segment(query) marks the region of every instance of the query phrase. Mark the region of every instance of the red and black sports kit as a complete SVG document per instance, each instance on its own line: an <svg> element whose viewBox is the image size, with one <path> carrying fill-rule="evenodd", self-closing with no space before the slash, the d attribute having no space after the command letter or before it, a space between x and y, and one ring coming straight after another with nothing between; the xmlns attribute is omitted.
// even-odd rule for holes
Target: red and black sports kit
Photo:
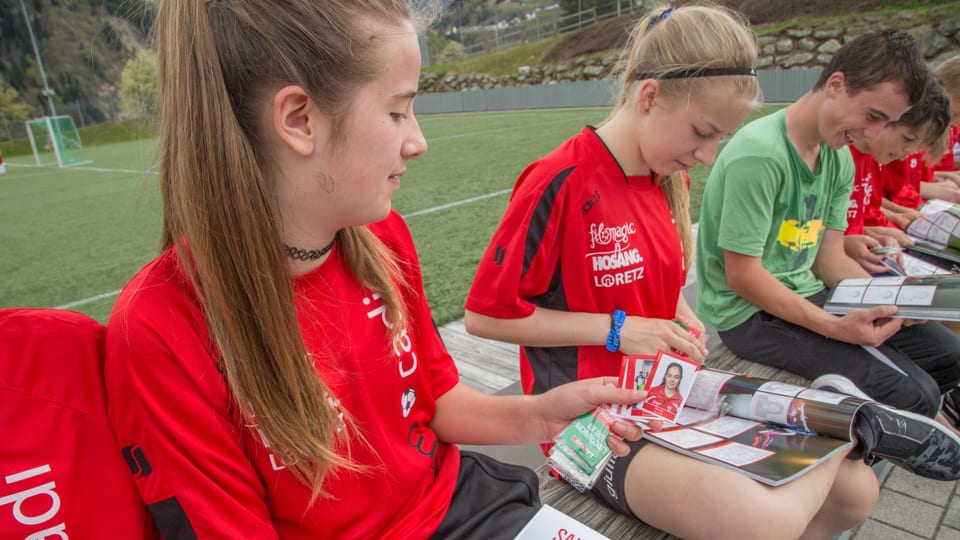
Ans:
<svg viewBox="0 0 960 540"><path fill-rule="evenodd" d="M503 320L530 316L536 307L573 312L608 313L620 309L630 316L673 319L686 273L679 236L666 200L652 176L627 176L593 129L587 127L548 155L526 167L516 183L508 209L483 256L466 301L466 309ZM521 347L521 376L524 392L537 394L568 381L604 375L617 376L622 356L600 345L577 347Z"/></svg>
<svg viewBox="0 0 960 540"><path fill-rule="evenodd" d="M201 307L173 248L142 269L119 296L108 330L106 371L110 416L121 444L139 456L143 467L135 480L162 533L173 535L186 531L198 538L426 538L435 531L448 510L461 466L458 448L440 441L428 425L434 416L436 400L459 382L456 367L440 340L422 291L422 280L413 243L402 217L393 212L385 221L369 226L397 255L410 287L401 290L408 309L405 333L391 344L380 297L361 285L349 270L338 245L320 268L294 278L297 314L309 357L332 393L328 398L331 407L346 412L367 443L354 438L350 457L361 469L355 472L340 470L328 476L322 488L333 497L320 497L310 506L311 491L286 470L256 427L256 419L241 419L226 384L216 347L211 343Z"/></svg>

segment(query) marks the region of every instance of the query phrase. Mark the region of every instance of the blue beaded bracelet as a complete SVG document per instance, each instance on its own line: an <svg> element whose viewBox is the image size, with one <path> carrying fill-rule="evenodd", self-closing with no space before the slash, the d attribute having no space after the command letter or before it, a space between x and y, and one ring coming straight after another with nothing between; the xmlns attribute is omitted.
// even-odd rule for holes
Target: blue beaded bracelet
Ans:
<svg viewBox="0 0 960 540"><path fill-rule="evenodd" d="M612 315L613 319L610 331L607 338L606 345L607 350L611 352L615 352L619 349L620 341L620 333L626 318L626 313L621 310L615 310Z"/></svg>

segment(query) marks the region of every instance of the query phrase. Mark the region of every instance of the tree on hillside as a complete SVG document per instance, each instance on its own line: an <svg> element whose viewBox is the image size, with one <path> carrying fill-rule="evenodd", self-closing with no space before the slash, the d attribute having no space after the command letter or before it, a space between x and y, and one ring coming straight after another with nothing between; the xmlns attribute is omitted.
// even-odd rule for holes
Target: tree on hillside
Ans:
<svg viewBox="0 0 960 540"><path fill-rule="evenodd" d="M449 41L443 50L438 60L438 63L450 63L462 60L464 56L463 47L457 42L453 41Z"/></svg>
<svg viewBox="0 0 960 540"><path fill-rule="evenodd" d="M135 57L129 60L121 72L120 90L123 111L134 117L150 116L157 113L159 93L156 54L146 49L141 49Z"/></svg>
<svg viewBox="0 0 960 540"><path fill-rule="evenodd" d="M4 80L0 79L0 111L7 122L21 122L29 119L30 108L22 99L17 91L9 85Z"/></svg>
<svg viewBox="0 0 960 540"><path fill-rule="evenodd" d="M428 57L432 63L438 62L440 57L448 42L448 40L446 39L437 32L433 30L428 30L426 34L426 39L428 51Z"/></svg>

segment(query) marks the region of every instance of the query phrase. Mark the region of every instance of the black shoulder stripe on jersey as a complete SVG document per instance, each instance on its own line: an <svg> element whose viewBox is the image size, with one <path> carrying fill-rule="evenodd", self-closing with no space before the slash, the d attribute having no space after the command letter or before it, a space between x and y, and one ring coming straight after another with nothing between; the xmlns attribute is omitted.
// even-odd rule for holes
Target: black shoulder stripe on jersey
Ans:
<svg viewBox="0 0 960 540"><path fill-rule="evenodd" d="M196 540L197 536L185 512L179 502L174 496L151 504L147 506L164 540Z"/></svg>
<svg viewBox="0 0 960 540"><path fill-rule="evenodd" d="M577 166L572 166L563 170L554 177L543 192L535 208L529 223L526 235L524 257L521 277L525 275L541 243L548 224L554 202L559 191L569 175Z"/></svg>

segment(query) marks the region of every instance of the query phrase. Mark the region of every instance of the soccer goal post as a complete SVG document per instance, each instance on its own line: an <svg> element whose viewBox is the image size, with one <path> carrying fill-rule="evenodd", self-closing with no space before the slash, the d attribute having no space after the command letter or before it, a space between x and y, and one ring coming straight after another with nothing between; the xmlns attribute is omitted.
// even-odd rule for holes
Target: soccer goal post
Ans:
<svg viewBox="0 0 960 540"><path fill-rule="evenodd" d="M88 163L84 156L83 150L78 130L70 116L48 116L27 121L26 124L27 132L37 166L51 165L55 164L59 167Z"/></svg>

